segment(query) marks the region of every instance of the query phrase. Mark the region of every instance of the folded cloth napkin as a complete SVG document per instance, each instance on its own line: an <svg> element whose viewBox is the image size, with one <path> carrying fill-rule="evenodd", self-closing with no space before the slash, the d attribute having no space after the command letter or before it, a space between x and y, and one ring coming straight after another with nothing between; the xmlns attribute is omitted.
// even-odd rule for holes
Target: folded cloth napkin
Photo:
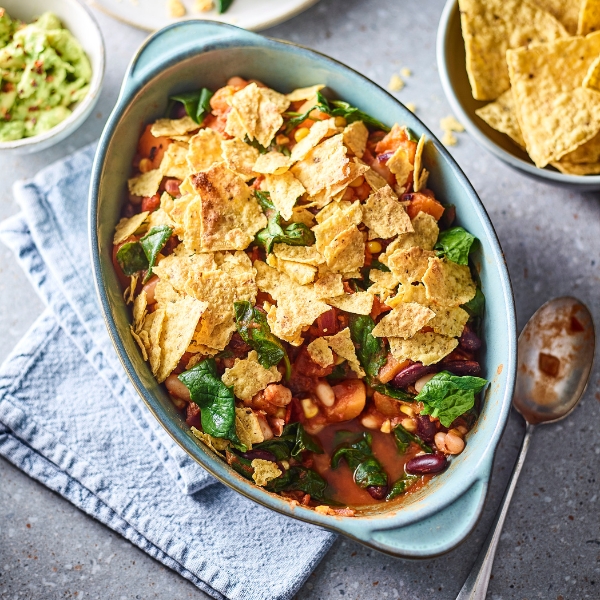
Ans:
<svg viewBox="0 0 600 600"><path fill-rule="evenodd" d="M168 437L135 392L120 364L104 326L92 278L87 237L87 196L94 146L89 147L44 170L30 181L16 183L14 193L22 212L0 224L0 238L13 252L47 308L0 368L0 453L15 465L119 533L217 599L286 599L294 594L331 545L334 535L321 529L279 515L257 505L217 482Z"/></svg>

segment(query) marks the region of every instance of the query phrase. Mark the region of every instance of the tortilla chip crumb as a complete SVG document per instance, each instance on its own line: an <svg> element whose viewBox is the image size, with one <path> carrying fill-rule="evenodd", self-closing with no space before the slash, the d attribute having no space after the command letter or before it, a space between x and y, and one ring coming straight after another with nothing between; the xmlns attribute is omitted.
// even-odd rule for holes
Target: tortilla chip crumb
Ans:
<svg viewBox="0 0 600 600"><path fill-rule="evenodd" d="M207 446L212 450L217 453L221 453L230 445L230 441L222 438L216 438L208 434L203 432L192 426L191 431L194 436L202 441Z"/></svg>
<svg viewBox="0 0 600 600"><path fill-rule="evenodd" d="M388 84L388 89L391 91L396 92L402 90L404 86L404 82L400 76L396 74L393 74L390 79L389 83Z"/></svg>
<svg viewBox="0 0 600 600"><path fill-rule="evenodd" d="M309 355L313 361L323 368L330 366L334 361L333 353L329 347L326 339L322 337L315 339L306 347Z"/></svg>
<svg viewBox="0 0 600 600"><path fill-rule="evenodd" d="M403 77L409 77L413 74L412 73L411 69L405 67L401 69L400 74Z"/></svg>
<svg viewBox="0 0 600 600"><path fill-rule="evenodd" d="M405 106L410 112L415 113L416 111L416 107L415 103L409 102L404 104L406 105Z"/></svg>
<svg viewBox="0 0 600 600"><path fill-rule="evenodd" d="M243 407L244 408L235 407L235 425L236 433L241 442L250 450L254 444L260 443L264 441L264 436L258 420L258 418L251 408Z"/></svg>
<svg viewBox="0 0 600 600"><path fill-rule="evenodd" d="M186 13L185 7L180 0L167 0L167 10L168 16L172 18L176 18L183 17Z"/></svg>
<svg viewBox="0 0 600 600"><path fill-rule="evenodd" d="M252 477L255 483L260 486L265 486L270 481L282 475L282 472L274 462L261 459L253 459L251 465L255 469Z"/></svg>
<svg viewBox="0 0 600 600"><path fill-rule="evenodd" d="M336 514L332 508L326 505L319 505L314 508L314 511L319 514L334 516Z"/></svg>
<svg viewBox="0 0 600 600"><path fill-rule="evenodd" d="M345 328L333 336L323 336L330 348L340 357L348 361L350 368L360 377L364 377L365 373L360 365L360 364L356 355L356 350L351 338L351 334L349 328Z"/></svg>
<svg viewBox="0 0 600 600"><path fill-rule="evenodd" d="M122 218L116 226L113 241L113 245L118 245L136 232L145 221L149 213L148 211L144 211L130 218Z"/></svg>
<svg viewBox="0 0 600 600"><path fill-rule="evenodd" d="M194 6L194 10L197 12L205 12L210 11L214 7L213 0L195 0Z"/></svg>

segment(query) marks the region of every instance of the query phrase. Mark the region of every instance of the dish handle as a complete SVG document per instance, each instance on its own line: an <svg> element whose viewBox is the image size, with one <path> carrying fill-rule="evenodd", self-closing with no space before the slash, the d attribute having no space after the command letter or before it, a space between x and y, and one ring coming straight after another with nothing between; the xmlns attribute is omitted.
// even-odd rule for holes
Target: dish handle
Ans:
<svg viewBox="0 0 600 600"><path fill-rule="evenodd" d="M163 70L174 63L199 52L208 50L224 42L229 41L251 43L258 35L231 25L204 20L195 19L175 23L160 30L149 37L142 45L134 56L127 70L121 92L121 96L132 89L137 88L158 72Z"/></svg>
<svg viewBox="0 0 600 600"><path fill-rule="evenodd" d="M455 501L440 511L421 521L400 528L371 531L367 543L385 552L398 556L409 558L430 558L446 553L459 545L475 526L481 513L485 499L489 480L477 479L470 488Z"/></svg>

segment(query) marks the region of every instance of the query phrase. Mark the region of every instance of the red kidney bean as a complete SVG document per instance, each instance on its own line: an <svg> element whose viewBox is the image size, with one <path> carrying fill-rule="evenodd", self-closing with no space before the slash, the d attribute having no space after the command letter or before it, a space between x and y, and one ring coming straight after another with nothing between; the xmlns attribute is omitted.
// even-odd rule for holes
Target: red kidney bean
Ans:
<svg viewBox="0 0 600 600"><path fill-rule="evenodd" d="M254 449L249 451L241 454L243 457L249 460L260 459L269 461L276 462L276 457L271 452L264 450L258 449Z"/></svg>
<svg viewBox="0 0 600 600"><path fill-rule="evenodd" d="M407 473L415 475L423 475L441 472L447 467L447 458L442 454L424 454L415 457L407 463L405 468Z"/></svg>
<svg viewBox="0 0 600 600"><path fill-rule="evenodd" d="M479 350L482 344L481 340L479 338L468 325L465 325L462 333L459 339L459 346L467 351L472 352Z"/></svg>
<svg viewBox="0 0 600 600"><path fill-rule="evenodd" d="M128 202L123 206L121 213L122 218L130 218L135 215L138 211L134 205Z"/></svg>
<svg viewBox="0 0 600 600"><path fill-rule="evenodd" d="M433 442L436 432L436 428L435 423L431 421L429 417L425 415L416 415L417 423L417 428L416 435L424 441L429 443Z"/></svg>
<svg viewBox="0 0 600 600"><path fill-rule="evenodd" d="M425 366L421 363L414 363L399 372L392 381L392 386L399 388L406 388L414 383L423 376L438 371L437 367L433 365Z"/></svg>
<svg viewBox="0 0 600 600"><path fill-rule="evenodd" d="M168 179L165 183L165 191L170 195L178 199L181 195L180 190L180 186L182 182L178 179Z"/></svg>
<svg viewBox="0 0 600 600"><path fill-rule="evenodd" d="M235 332L232 337L230 341L230 347L235 356L239 358L246 355L252 348L240 337L239 333Z"/></svg>
<svg viewBox="0 0 600 600"><path fill-rule="evenodd" d="M475 361L463 360L451 360L443 362L443 367L455 375L462 376L479 376L481 372L481 368L479 363Z"/></svg>
<svg viewBox="0 0 600 600"><path fill-rule="evenodd" d="M197 428L201 428L201 412L199 406L193 402L189 402L186 408L186 421L187 425L191 427L193 426Z"/></svg>
<svg viewBox="0 0 600 600"><path fill-rule="evenodd" d="M186 111L185 107L183 103L177 102L174 107L172 113L172 118L175 119L180 119L186 116Z"/></svg>
<svg viewBox="0 0 600 600"><path fill-rule="evenodd" d="M160 204L160 196L157 194L151 197L143 197L142 202L141 208L142 212L147 211L152 212L159 208Z"/></svg>
<svg viewBox="0 0 600 600"><path fill-rule="evenodd" d="M367 486L366 490L373 498L377 500L381 500L385 498L388 492L388 486Z"/></svg>

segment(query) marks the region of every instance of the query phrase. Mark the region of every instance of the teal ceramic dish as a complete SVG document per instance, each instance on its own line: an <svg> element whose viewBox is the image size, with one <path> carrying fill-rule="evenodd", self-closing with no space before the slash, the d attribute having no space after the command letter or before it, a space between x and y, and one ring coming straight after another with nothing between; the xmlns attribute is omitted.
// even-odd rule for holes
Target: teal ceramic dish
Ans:
<svg viewBox="0 0 600 600"><path fill-rule="evenodd" d="M516 330L513 297L504 258L489 217L468 180L445 149L412 113L385 91L348 67L310 50L231 27L201 20L172 25L155 34L144 44L129 67L117 104L109 119L98 147L91 184L89 229L95 277L101 305L112 340L127 373L150 410L179 445L219 480L255 501L280 513L335 530L381 551L404 557L432 557L454 548L472 530L482 510L496 448L506 421L514 388L516 357ZM288 502L249 483L193 438L183 418L176 411L163 387L158 385L129 332L130 315L111 262L113 229L118 220L141 126L165 114L168 95L205 86L217 90L233 75L259 79L281 92L322 82L335 94L387 123L405 123L419 136L424 133L433 142L426 146L425 163L431 174L429 181L438 198L456 205L460 223L482 241L476 257L486 298L484 374L491 382L485 394L482 413L469 437L465 451L453 460L450 468L403 502L363 511L359 517L332 517L301 507L291 508Z"/></svg>
<svg viewBox="0 0 600 600"><path fill-rule="evenodd" d="M517 145L506 135L492 128L474 112L489 103L473 99L467 73L465 51L461 28L458 0L448 0L441 15L437 37L437 63L443 89L454 114L461 123L478 144L507 164L533 179L554 185L574 189L581 192L588 192L600 190L600 175L569 175L561 173L549 165L542 170L534 165L526 152Z"/></svg>

